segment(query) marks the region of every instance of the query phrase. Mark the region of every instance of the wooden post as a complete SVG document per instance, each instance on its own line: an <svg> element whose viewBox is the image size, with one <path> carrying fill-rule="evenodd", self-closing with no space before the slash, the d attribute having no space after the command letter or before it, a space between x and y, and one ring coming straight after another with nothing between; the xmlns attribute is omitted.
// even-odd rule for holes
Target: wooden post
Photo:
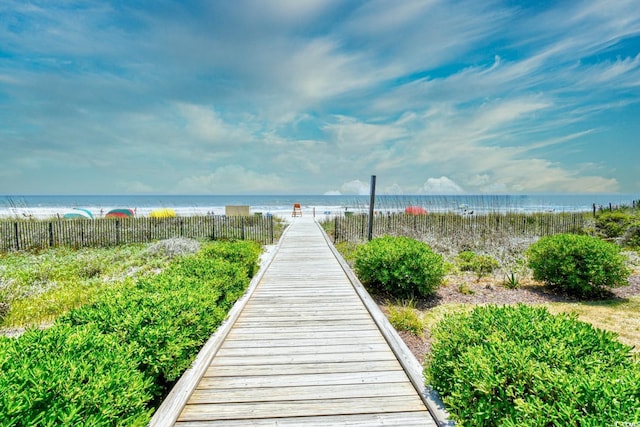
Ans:
<svg viewBox="0 0 640 427"><path fill-rule="evenodd" d="M273 216L271 216L269 217L270 229L270 239L272 245L274 242L274 223Z"/></svg>
<svg viewBox="0 0 640 427"><path fill-rule="evenodd" d="M368 235L368 241L372 241L373 229L373 221L374 211L375 199L375 195L376 175L371 175L370 198L369 214Z"/></svg>
<svg viewBox="0 0 640 427"><path fill-rule="evenodd" d="M51 222L50 221L48 225L49 237L49 247L53 247L54 243L53 228L53 223Z"/></svg>
<svg viewBox="0 0 640 427"><path fill-rule="evenodd" d="M15 240L15 242L16 250L20 250L19 237L19 235L18 222L14 222Z"/></svg>

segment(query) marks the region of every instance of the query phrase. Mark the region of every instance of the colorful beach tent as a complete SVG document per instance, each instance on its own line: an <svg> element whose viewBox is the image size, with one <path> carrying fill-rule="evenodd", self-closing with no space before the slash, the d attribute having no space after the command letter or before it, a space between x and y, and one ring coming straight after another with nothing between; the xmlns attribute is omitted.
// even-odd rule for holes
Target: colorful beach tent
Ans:
<svg viewBox="0 0 640 427"><path fill-rule="evenodd" d="M413 215L422 215L427 214L427 211L423 208L419 206L409 206L405 208L405 213Z"/></svg>
<svg viewBox="0 0 640 427"><path fill-rule="evenodd" d="M73 211L68 213L64 214L63 218L68 219L74 219L78 218L89 219L93 219L93 214L89 210L82 208L73 208Z"/></svg>
<svg viewBox="0 0 640 427"><path fill-rule="evenodd" d="M129 209L113 209L109 211L108 211L104 218L129 218L134 217L134 213L133 210Z"/></svg>
<svg viewBox="0 0 640 427"><path fill-rule="evenodd" d="M174 209L166 208L162 208L158 209L152 210L149 216L153 218L169 218L176 217L176 213Z"/></svg>

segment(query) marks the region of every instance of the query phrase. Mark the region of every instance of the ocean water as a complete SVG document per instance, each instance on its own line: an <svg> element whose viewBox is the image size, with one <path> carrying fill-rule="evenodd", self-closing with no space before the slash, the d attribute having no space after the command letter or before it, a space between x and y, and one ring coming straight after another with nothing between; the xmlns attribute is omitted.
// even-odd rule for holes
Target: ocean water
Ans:
<svg viewBox="0 0 640 427"><path fill-rule="evenodd" d="M294 203L300 203L304 215L313 215L317 217L342 215L346 212L369 212L370 196L354 195L4 195L0 195L0 218L50 218L61 217L76 207L90 210L96 218L115 208L129 208L135 210L136 216L147 216L156 208L173 208L178 216L203 215L221 215L225 213L225 205L245 205L250 207L250 212L290 217ZM564 212L591 211L593 206L628 205L640 199L640 194L556 194L550 195L537 194L527 195L375 195L374 210L382 213L403 211L407 206L420 206L430 212L460 212L480 214L491 212Z"/></svg>

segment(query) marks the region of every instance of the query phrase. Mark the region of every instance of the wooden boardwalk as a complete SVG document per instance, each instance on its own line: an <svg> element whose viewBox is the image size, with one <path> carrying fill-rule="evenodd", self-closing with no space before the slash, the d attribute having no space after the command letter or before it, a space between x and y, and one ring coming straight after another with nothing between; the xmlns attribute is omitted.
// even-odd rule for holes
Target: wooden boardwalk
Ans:
<svg viewBox="0 0 640 427"><path fill-rule="evenodd" d="M294 218L268 266L227 325L227 329L203 350L209 356L199 356L193 371L183 377L151 422L152 426L403 426L437 426L419 393L402 366L381 330L326 240L318 225L309 218Z"/></svg>

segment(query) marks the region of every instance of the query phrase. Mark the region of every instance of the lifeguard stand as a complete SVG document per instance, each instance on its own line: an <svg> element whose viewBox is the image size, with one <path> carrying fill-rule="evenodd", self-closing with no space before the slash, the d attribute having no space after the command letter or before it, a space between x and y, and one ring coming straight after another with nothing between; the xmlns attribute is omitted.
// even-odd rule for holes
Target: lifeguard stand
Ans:
<svg viewBox="0 0 640 427"><path fill-rule="evenodd" d="M302 216L302 213L301 206L299 203L295 203L293 206L292 217Z"/></svg>

